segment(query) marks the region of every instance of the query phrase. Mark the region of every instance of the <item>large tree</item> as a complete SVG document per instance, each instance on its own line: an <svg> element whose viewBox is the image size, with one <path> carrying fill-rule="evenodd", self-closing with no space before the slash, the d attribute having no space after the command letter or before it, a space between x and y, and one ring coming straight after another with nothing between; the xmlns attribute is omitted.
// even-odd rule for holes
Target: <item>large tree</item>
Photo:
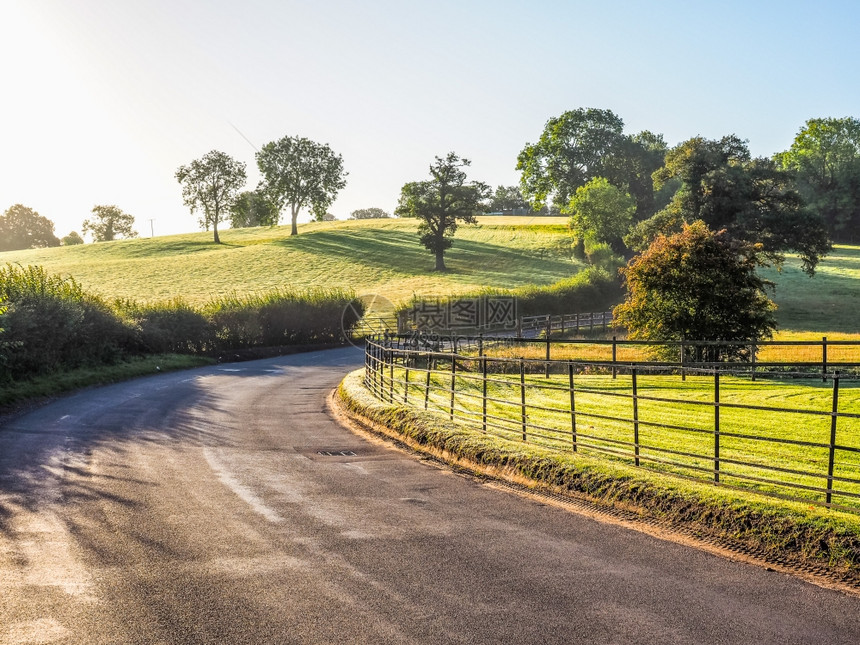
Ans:
<svg viewBox="0 0 860 645"><path fill-rule="evenodd" d="M309 209L316 220L322 221L329 207L340 190L345 187L347 173L343 167L343 159L326 144L320 144L307 138L285 136L279 140L268 143L256 154L257 164L263 178L261 186L279 210L289 206L293 236L298 234L297 219L301 209Z"/></svg>
<svg viewBox="0 0 860 645"><path fill-rule="evenodd" d="M207 230L212 227L214 234L214 243L219 244L218 224L228 217L239 193L246 181L246 165L219 151L214 150L186 165L180 166L174 175L182 187L183 201L193 214L198 213L200 225Z"/></svg>
<svg viewBox="0 0 860 645"><path fill-rule="evenodd" d="M797 135L789 150L775 155L774 159L783 168L793 173L798 190L810 207L824 220L832 237L840 241L853 242L860 241L860 118L844 118L809 119Z"/></svg>
<svg viewBox="0 0 860 645"><path fill-rule="evenodd" d="M452 246L452 237L461 222L474 224L476 215L482 211L482 203L489 195L489 186L480 182L467 182L465 169L471 162L451 152L445 157L436 157L436 161L430 167L431 180L411 182L403 186L396 214L402 217L418 217L421 221L419 227L420 243L435 255L435 271L445 271L444 252Z"/></svg>
<svg viewBox="0 0 860 645"><path fill-rule="evenodd" d="M52 221L42 216L34 210L21 204L14 204L0 216L0 251L60 246L60 240L54 235L54 225Z"/></svg>
<svg viewBox="0 0 860 645"><path fill-rule="evenodd" d="M609 110L579 108L549 119L537 144L527 144L518 156L517 169L521 171L521 186L524 197L539 211L549 200L559 207L565 206L578 188L598 177L604 177L613 185L632 196L637 203L636 219L648 218L656 210L651 174L661 166L666 147L661 136L646 131L632 136L624 135L622 119Z"/></svg>
<svg viewBox="0 0 860 645"><path fill-rule="evenodd" d="M114 205L95 205L92 210L93 216L83 221L82 228L83 234L90 233L94 242L112 241L118 238L135 238L139 234L133 229L134 217L130 214L124 212L118 207Z"/></svg>
<svg viewBox="0 0 860 645"><path fill-rule="evenodd" d="M589 244L607 243L617 252L624 252L622 238L628 231L632 223L635 210L635 202L629 195L611 184L604 178L595 178L577 189L569 204L563 211L571 215L570 225L576 237Z"/></svg>
<svg viewBox="0 0 860 645"><path fill-rule="evenodd" d="M627 288L627 299L613 311L615 319L627 328L630 338L667 341L696 340L747 341L725 344L721 357L741 358L748 356L749 341L769 338L776 326L774 315L775 306L766 295L765 288L768 284L755 271L762 262L758 247L731 237L726 231L712 232L702 220L683 225L681 232L670 235L658 235L649 248L629 262L622 272Z"/></svg>
<svg viewBox="0 0 860 645"><path fill-rule="evenodd" d="M769 159L751 158L746 142L732 134L716 141L695 137L678 145L667 154L665 166L654 175L658 187L667 182L675 182L680 186L669 204L650 219L639 223L627 238L629 246L642 250L659 234L679 232L683 224L701 220L714 230L726 229L728 234L737 239L759 244L769 260L778 264L782 262L784 251L795 251L801 256L804 271L811 274L822 257L831 247L821 218L806 208L789 175Z"/></svg>
<svg viewBox="0 0 860 645"><path fill-rule="evenodd" d="M531 205L523 196L519 186L504 186L500 185L495 190L491 196L486 206L487 213L500 213L504 215L526 215L533 212Z"/></svg>
<svg viewBox="0 0 860 645"><path fill-rule="evenodd" d="M278 209L265 192L258 190L241 192L237 197L231 209L231 227L236 228L265 226L273 226L277 224L279 217Z"/></svg>

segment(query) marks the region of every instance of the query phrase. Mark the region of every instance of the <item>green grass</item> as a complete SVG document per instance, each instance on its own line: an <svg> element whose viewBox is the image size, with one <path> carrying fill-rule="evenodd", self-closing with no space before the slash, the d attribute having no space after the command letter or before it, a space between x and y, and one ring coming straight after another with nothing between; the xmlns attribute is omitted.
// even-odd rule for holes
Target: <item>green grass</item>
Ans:
<svg viewBox="0 0 860 645"><path fill-rule="evenodd" d="M785 495L823 502L823 492L782 486L785 482L803 487L826 488L829 449L781 442L790 440L828 445L831 425L832 384L813 379L798 381L756 380L725 376L721 377L721 483L761 492ZM637 380L640 458L643 467L712 482L714 465L714 377L663 375L639 375ZM632 384L631 375L583 374L575 376L578 452L633 464L634 438ZM568 376L526 374L527 442L568 453L573 451ZM487 415L494 434L504 439L522 440L521 397L519 375L490 374ZM839 417L836 444L845 448L836 451L834 476L860 481L860 419ZM455 406L458 417L480 428L482 411L480 374L461 373L456 382ZM447 373L433 373L428 409L449 412L451 376ZM839 397L840 413L860 414L860 382L842 382ZM426 371L411 370L409 395L411 405L423 408ZM394 401L404 401L404 369L395 369ZM860 510L860 499L834 494L833 503ZM860 484L837 481L833 489L860 495ZM733 404L817 412L821 414L734 408ZM390 382L387 371L384 390L387 395Z"/></svg>
<svg viewBox="0 0 860 645"><path fill-rule="evenodd" d="M0 263L42 264L50 273L70 274L88 290L104 296L150 301L181 297L191 303L202 303L227 292L248 293L275 289L337 286L354 290L358 294L381 293L394 303L406 301L414 294L444 295L474 291L488 286L501 288L552 284L577 272L584 267L569 257L567 247L568 237L565 218L497 218L484 218L478 226L463 226L458 230L453 248L445 255L449 272L433 273L433 257L418 242L416 220L375 220L307 224L300 227L300 236L289 237L289 227L239 229L222 232L222 246L212 244L211 234L203 233L45 249L0 253Z"/></svg>

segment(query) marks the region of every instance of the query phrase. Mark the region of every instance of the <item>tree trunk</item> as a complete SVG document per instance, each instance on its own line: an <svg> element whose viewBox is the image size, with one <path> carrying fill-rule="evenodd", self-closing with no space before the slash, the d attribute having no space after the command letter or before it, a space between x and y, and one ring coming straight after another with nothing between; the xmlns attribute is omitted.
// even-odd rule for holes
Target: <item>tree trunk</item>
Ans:
<svg viewBox="0 0 860 645"><path fill-rule="evenodd" d="M217 221L213 221L214 241L215 244L221 244L220 240L217 227Z"/></svg>
<svg viewBox="0 0 860 645"><path fill-rule="evenodd" d="M446 267L444 261L444 250L438 250L436 253L436 260L435 271L445 271Z"/></svg>
<svg viewBox="0 0 860 645"><path fill-rule="evenodd" d="M297 225L298 208L294 206L291 209L291 236L298 234Z"/></svg>

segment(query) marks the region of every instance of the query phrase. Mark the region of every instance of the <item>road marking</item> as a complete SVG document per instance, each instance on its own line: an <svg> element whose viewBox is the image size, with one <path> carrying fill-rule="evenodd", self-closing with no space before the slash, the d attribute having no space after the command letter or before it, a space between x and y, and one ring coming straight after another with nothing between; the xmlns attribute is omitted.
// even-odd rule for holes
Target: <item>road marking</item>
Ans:
<svg viewBox="0 0 860 645"><path fill-rule="evenodd" d="M206 459L210 466L222 483L232 490L236 495L250 506L256 512L264 517L271 522L275 523L279 523L284 521L282 517L275 511L269 507L249 488L241 483L229 473L223 465L217 461L212 449L208 448L204 448L203 452Z"/></svg>
<svg viewBox="0 0 860 645"><path fill-rule="evenodd" d="M219 368L219 371L226 372L240 372L244 371L244 369L234 368Z"/></svg>

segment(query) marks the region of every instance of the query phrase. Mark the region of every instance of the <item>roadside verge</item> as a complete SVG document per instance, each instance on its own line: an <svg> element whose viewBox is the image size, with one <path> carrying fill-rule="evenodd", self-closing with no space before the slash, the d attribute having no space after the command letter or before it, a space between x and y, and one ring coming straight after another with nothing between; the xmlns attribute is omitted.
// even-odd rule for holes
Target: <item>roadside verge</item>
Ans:
<svg viewBox="0 0 860 645"><path fill-rule="evenodd" d="M364 370L356 370L344 379L333 397L338 409L366 430L406 444L409 448L481 475L508 482L562 499L585 502L612 516L641 522L658 530L672 531L709 545L816 578L823 577L841 587L860 592L860 516L800 503L773 499L641 470L625 464L547 450L527 443L511 441L484 434L459 422L452 422L444 415L377 400L362 384Z"/></svg>

